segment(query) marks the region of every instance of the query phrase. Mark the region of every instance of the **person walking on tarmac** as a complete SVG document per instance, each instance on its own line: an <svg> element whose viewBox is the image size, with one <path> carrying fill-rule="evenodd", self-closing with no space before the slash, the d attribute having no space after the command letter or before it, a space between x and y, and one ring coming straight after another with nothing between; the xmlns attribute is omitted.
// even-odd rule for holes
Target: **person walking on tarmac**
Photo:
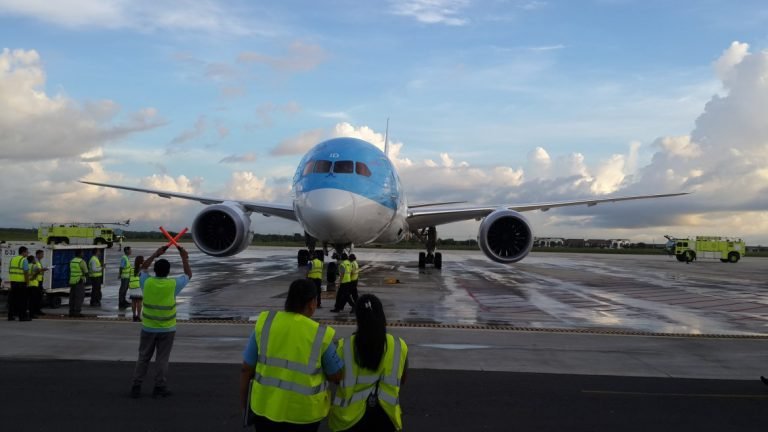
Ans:
<svg viewBox="0 0 768 432"><path fill-rule="evenodd" d="M43 266L44 250L38 250L35 252L36 264L34 268L31 277L36 279L36 284L34 289L30 293L29 304L30 302L30 313L32 317L45 315L41 308L42 308L43 289L44 273L48 271L48 268Z"/></svg>
<svg viewBox="0 0 768 432"><path fill-rule="evenodd" d="M350 296L355 305L357 302L359 297L358 292L359 266L355 254L350 254L349 256L350 266L351 264L350 275L351 280L350 283Z"/></svg>
<svg viewBox="0 0 768 432"><path fill-rule="evenodd" d="M28 299L27 303L28 311L28 316L33 319L38 317L37 311L40 307L41 294L38 294L40 289L40 281L42 277L42 267L34 255L28 255L27 258L29 269L29 280L27 292Z"/></svg>
<svg viewBox="0 0 768 432"><path fill-rule="evenodd" d="M30 321L31 317L27 314L28 302L28 290L30 271L29 263L27 259L28 249L24 246L18 247L18 254L11 258L9 265L9 279L11 283L11 288L8 301L9 307L8 320L12 322L17 316L20 321Z"/></svg>
<svg viewBox="0 0 768 432"><path fill-rule="evenodd" d="M343 364L339 358L333 340L336 331L311 319L317 307L315 285L306 278L291 282L283 311L264 311L259 315L243 355L244 359L241 370L240 391L241 406L247 420L246 425L253 424L257 431L317 431L322 420L329 414L331 396L326 380L336 383L341 379Z"/></svg>
<svg viewBox="0 0 768 432"><path fill-rule="evenodd" d="M126 298L127 293L130 282L130 278L134 271L131 265L130 257L131 253L131 246L127 246L123 248L124 255L121 258L119 269L118 277L120 281L120 284L118 296L118 305L119 309L125 309L131 304Z"/></svg>
<svg viewBox="0 0 768 432"><path fill-rule="evenodd" d="M85 282L88 275L88 269L86 264L82 257L82 249L76 249L74 253L75 255L69 263L69 268L70 272L69 281L70 290L69 295L69 317L81 317L85 316L81 312L82 304L84 300L85 292Z"/></svg>
<svg viewBox="0 0 768 432"><path fill-rule="evenodd" d="M315 251L315 257L308 264L307 272L306 277L313 282L316 288L317 292L317 308L321 308L321 295L322 291L321 287L322 281L323 263L322 259L323 255L323 251Z"/></svg>
<svg viewBox="0 0 768 432"><path fill-rule="evenodd" d="M90 306L96 307L101 306L103 274L104 269L102 265L102 261L100 257L99 249L95 247L92 251L92 255L89 261L89 279L91 283L92 290L91 288Z"/></svg>
<svg viewBox="0 0 768 432"><path fill-rule="evenodd" d="M131 397L136 398L140 397L142 383L147 373L150 360L156 352L155 363L156 373L152 397L166 397L172 395L167 386L168 361L172 349L176 331L176 297L187 284L192 277L192 273L188 258L188 253L184 248L177 246L178 251L182 261L184 275L173 278L168 277L171 267L169 262L165 259L159 259L154 265L154 277L149 276L147 272L150 266L156 258L164 254L168 247L160 247L142 263L140 275L140 285L143 292L144 300L141 318L142 324L138 357L133 377L133 382L130 393Z"/></svg>
<svg viewBox="0 0 768 432"><path fill-rule="evenodd" d="M403 429L401 408L399 404L400 388L406 379L408 347L402 339L386 332L386 319L380 299L371 294L365 294L359 298L356 309L357 329L353 336L339 340L337 352L345 364L343 377L335 392L328 420L331 431L362 431L367 432L390 431L399 431Z"/></svg>
<svg viewBox="0 0 768 432"><path fill-rule="evenodd" d="M350 313L354 313L355 304L354 303L351 296L351 270L352 266L346 253L342 253L341 257L341 261L338 266L339 270L340 287L337 293L334 309L330 312L342 312L348 302L352 308Z"/></svg>
<svg viewBox="0 0 768 432"><path fill-rule="evenodd" d="M136 256L133 267L134 268L134 272L130 279L129 288L129 296L131 300L132 313L134 322L139 322L141 315L143 296L140 287L140 273L144 260L144 256Z"/></svg>

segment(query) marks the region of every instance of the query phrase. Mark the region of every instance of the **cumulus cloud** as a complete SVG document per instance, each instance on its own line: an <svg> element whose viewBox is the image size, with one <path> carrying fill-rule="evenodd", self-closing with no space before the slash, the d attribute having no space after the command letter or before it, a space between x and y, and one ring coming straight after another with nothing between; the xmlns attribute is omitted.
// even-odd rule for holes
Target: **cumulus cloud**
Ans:
<svg viewBox="0 0 768 432"><path fill-rule="evenodd" d="M272 201L275 195L275 191L268 183L268 179L257 177L253 172L247 171L237 171L232 173L230 180L227 184L225 189L227 197L232 199L258 201Z"/></svg>
<svg viewBox="0 0 768 432"><path fill-rule="evenodd" d="M166 123L152 107L119 118L120 106L112 101L99 101L81 104L61 94L49 95L45 89L46 78L39 54L33 50L14 50L4 49L0 54L0 135L1 159L27 160L75 157L132 134L161 126Z"/></svg>
<svg viewBox="0 0 768 432"><path fill-rule="evenodd" d="M240 53L237 58L238 62L249 64L264 64L279 71L288 72L303 72L315 69L321 64L327 60L328 56L327 52L319 45L306 43L302 41L296 41L289 45L286 55L280 56L273 56L250 51L245 51Z"/></svg>
<svg viewBox="0 0 768 432"><path fill-rule="evenodd" d="M461 26L467 24L467 19L460 14L469 6L469 0L391 0L391 10L393 14L409 17L426 24L442 24L454 26Z"/></svg>

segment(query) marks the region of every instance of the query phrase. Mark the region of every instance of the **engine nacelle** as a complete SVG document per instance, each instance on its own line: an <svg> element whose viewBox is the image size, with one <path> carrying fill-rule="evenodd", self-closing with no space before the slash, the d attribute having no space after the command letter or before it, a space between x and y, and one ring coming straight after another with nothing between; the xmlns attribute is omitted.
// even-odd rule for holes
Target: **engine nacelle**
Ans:
<svg viewBox="0 0 768 432"><path fill-rule="evenodd" d="M502 263L514 263L524 258L531 251L533 244L533 233L528 222L520 213L506 209L499 209L488 215L482 222L479 228L478 242L482 251L492 260Z"/></svg>
<svg viewBox="0 0 768 432"><path fill-rule="evenodd" d="M221 204L211 205L202 210L195 218L191 230L194 242L201 251L211 256L222 257L234 255L242 251L249 246L253 238L253 234L250 230L250 213L237 203L225 202Z"/></svg>

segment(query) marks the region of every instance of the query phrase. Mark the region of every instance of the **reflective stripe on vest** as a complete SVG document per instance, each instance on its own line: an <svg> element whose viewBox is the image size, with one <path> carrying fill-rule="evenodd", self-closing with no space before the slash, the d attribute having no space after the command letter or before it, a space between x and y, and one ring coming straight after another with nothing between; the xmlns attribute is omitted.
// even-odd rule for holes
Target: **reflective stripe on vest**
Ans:
<svg viewBox="0 0 768 432"><path fill-rule="evenodd" d="M378 381L378 392L377 396L380 405L398 430L402 429L401 409L399 405L399 388L404 366L402 362L407 355L407 348L400 338L387 334L387 345L378 370L373 371L360 367L356 362L353 354L355 335L339 342L345 365L345 375L334 396L332 408L329 417L329 425L332 431L347 430L361 420L367 408L366 400L375 390ZM385 374L391 368L390 373Z"/></svg>
<svg viewBox="0 0 768 432"><path fill-rule="evenodd" d="M327 416L330 405L330 397L326 380L321 367L322 354L332 343L335 332L332 328L322 325L300 314L285 312L266 311L261 313L256 323L254 332L259 354L251 387L250 407L252 411L273 421L301 424L314 423Z"/></svg>
<svg viewBox="0 0 768 432"><path fill-rule="evenodd" d="M41 272L32 278L30 278L28 286L33 287L37 287L41 286L42 278L42 272ZM42 269L42 265L38 262L34 262L36 263L31 264L30 271L30 276L35 270Z"/></svg>
<svg viewBox="0 0 768 432"><path fill-rule="evenodd" d="M26 258L20 255L12 257L9 266L9 280L12 282L25 282L23 266L24 261Z"/></svg>
<svg viewBox="0 0 768 432"><path fill-rule="evenodd" d="M357 262L358 261L352 261L350 262L351 266L351 272L350 276L352 281L357 281L359 277L359 266Z"/></svg>
<svg viewBox="0 0 768 432"><path fill-rule="evenodd" d="M70 261L69 266L70 270L69 283L71 285L77 284L81 281L83 281L85 276L82 270L81 263L85 262L81 259L83 258L75 257Z"/></svg>
<svg viewBox="0 0 768 432"><path fill-rule="evenodd" d="M161 329L175 327L176 323L176 300L175 296L176 284L176 280L166 278L150 277L145 280L143 293L144 299L142 310L142 322L145 327Z"/></svg>
<svg viewBox="0 0 768 432"><path fill-rule="evenodd" d="M43 284L43 273L41 270L36 277L37 281L39 285L37 286L42 286ZM38 269L42 270L43 267L39 260L36 264Z"/></svg>
<svg viewBox="0 0 768 432"><path fill-rule="evenodd" d="M130 278L129 285L129 289L136 289L140 288L140 277L136 275L132 275Z"/></svg>
<svg viewBox="0 0 768 432"><path fill-rule="evenodd" d="M133 273L133 268L129 258L127 255L123 255L121 259L120 275L122 279L129 279Z"/></svg>
<svg viewBox="0 0 768 432"><path fill-rule="evenodd" d="M98 257L94 256L92 256L89 262L89 266L90 276L95 278L103 276L102 275L102 267Z"/></svg>
<svg viewBox="0 0 768 432"><path fill-rule="evenodd" d="M308 273L307 272L307 277L311 279L322 279L323 262L316 258L311 261L312 266Z"/></svg>
<svg viewBox="0 0 768 432"><path fill-rule="evenodd" d="M342 278L341 283L346 283L351 282L351 265L350 261L346 260L345 260L341 262L341 266L343 266L345 270L343 275Z"/></svg>

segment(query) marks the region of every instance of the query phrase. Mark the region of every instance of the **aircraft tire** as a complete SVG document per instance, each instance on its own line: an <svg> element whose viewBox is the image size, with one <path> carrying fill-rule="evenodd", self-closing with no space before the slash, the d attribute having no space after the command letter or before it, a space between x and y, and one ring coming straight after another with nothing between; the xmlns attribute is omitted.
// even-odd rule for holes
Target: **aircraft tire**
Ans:
<svg viewBox="0 0 768 432"><path fill-rule="evenodd" d="M434 256L434 267L437 269L441 269L442 267L442 255L440 252L436 252Z"/></svg>
<svg viewBox="0 0 768 432"><path fill-rule="evenodd" d="M422 252L420 252L419 255L418 267L421 268L425 268L426 266L426 253Z"/></svg>

